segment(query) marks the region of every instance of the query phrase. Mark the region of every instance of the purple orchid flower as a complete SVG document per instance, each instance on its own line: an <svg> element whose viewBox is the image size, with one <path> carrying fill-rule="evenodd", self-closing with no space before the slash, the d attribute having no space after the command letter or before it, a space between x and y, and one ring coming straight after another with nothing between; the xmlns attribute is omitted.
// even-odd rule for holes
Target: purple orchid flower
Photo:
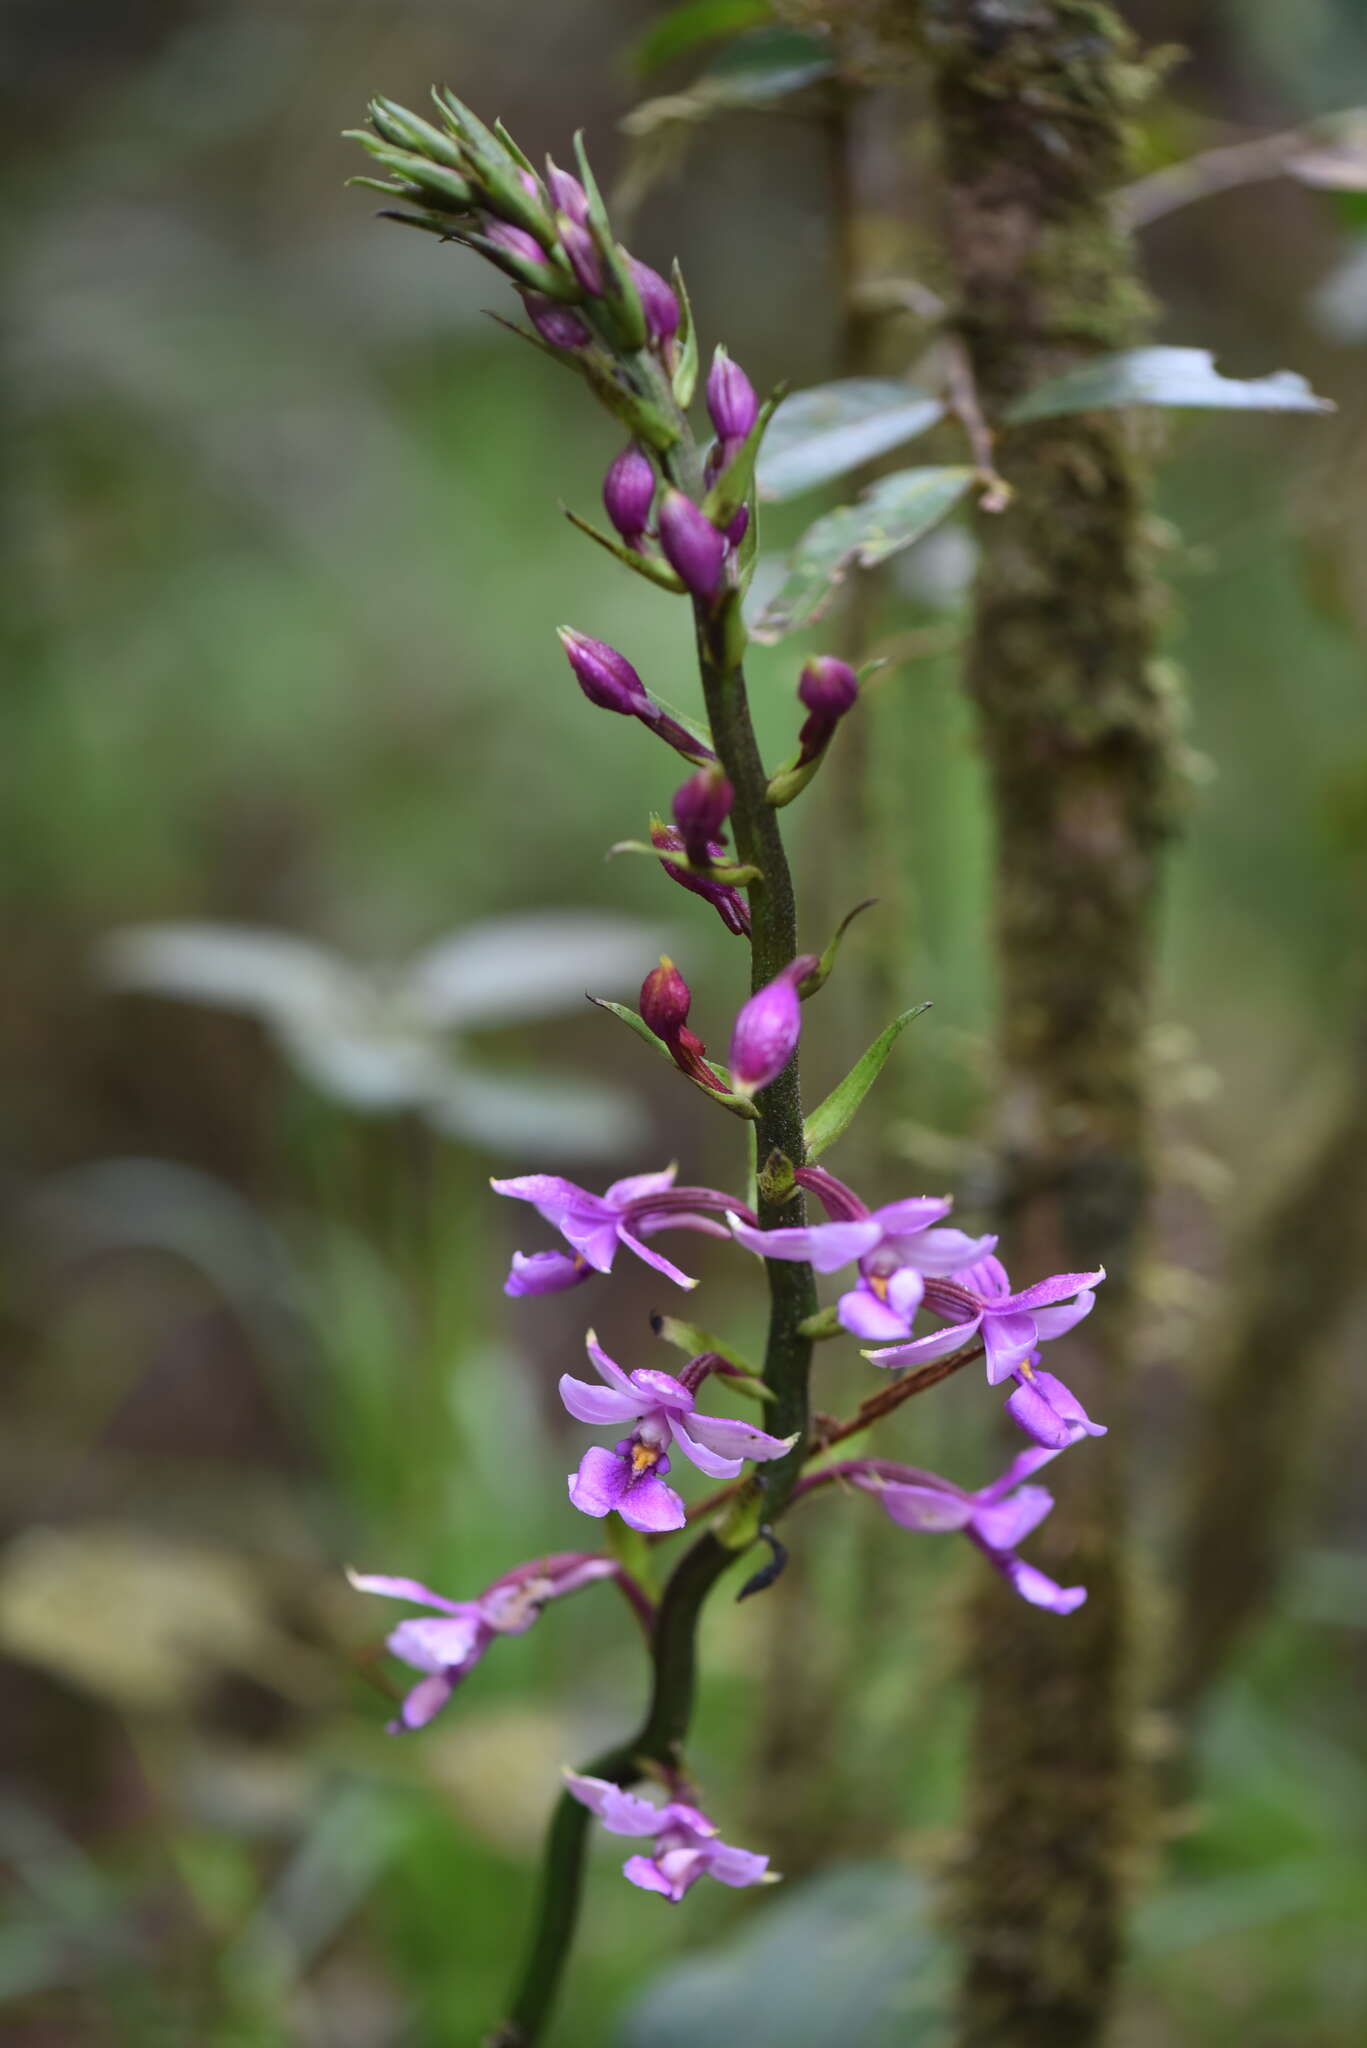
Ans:
<svg viewBox="0 0 1367 2048"><path fill-rule="evenodd" d="M674 1187L675 1166L662 1171L631 1176L614 1183L600 1196L558 1176L538 1174L490 1181L495 1192L528 1202L567 1239L574 1256L554 1254L560 1263L552 1269L547 1254L536 1255L541 1262L531 1274L532 1260L517 1252L503 1291L511 1295L559 1291L578 1284L587 1269L610 1272L619 1243L683 1288L691 1289L698 1283L641 1240L667 1228L686 1228L725 1238L728 1228L704 1211L736 1212L735 1199L711 1188Z"/></svg>
<svg viewBox="0 0 1367 2048"><path fill-rule="evenodd" d="M840 1297L836 1313L843 1328L872 1342L911 1337L913 1320L924 1296L926 1276L947 1276L973 1263L995 1247L996 1237L972 1238L960 1230L932 1228L951 1210L950 1198L918 1197L888 1204L872 1212L848 1186L821 1168L800 1168L794 1178L821 1200L831 1220L823 1224L761 1232L738 1220L731 1226L739 1242L761 1256L806 1261L819 1273L830 1273L858 1259L860 1283Z"/></svg>
<svg viewBox="0 0 1367 2048"><path fill-rule="evenodd" d="M1037 1447L1020 1454L996 1481L972 1493L934 1474L877 1460L857 1461L833 1471L878 1499L887 1514L902 1527L919 1532L963 1531L1026 1602L1064 1615L1082 1604L1087 1596L1084 1587L1063 1588L1016 1554L1017 1546L1053 1510L1053 1496L1043 1487L1023 1483L1059 1452Z"/></svg>
<svg viewBox="0 0 1367 2048"><path fill-rule="evenodd" d="M563 1404L576 1419L595 1425L632 1423L632 1435L619 1440L611 1452L597 1446L589 1450L568 1482L570 1500L580 1511L600 1519L616 1509L629 1526L650 1534L684 1526L684 1503L663 1480L670 1468L669 1447L674 1443L688 1460L711 1478L737 1478L747 1457L761 1463L785 1455L797 1437L780 1440L739 1419L698 1415L694 1387L666 1372L648 1368L627 1373L604 1352L590 1331L585 1344L603 1385L563 1376L558 1385Z"/></svg>
<svg viewBox="0 0 1367 2048"><path fill-rule="evenodd" d="M748 1097L772 1082L786 1067L796 1051L801 1031L799 984L820 965L815 955L800 955L748 999L736 1016L730 1045L729 1062L732 1089Z"/></svg>
<svg viewBox="0 0 1367 2048"><path fill-rule="evenodd" d="M989 1384L998 1384L1034 1357L1039 1343L1066 1333L1089 1314L1095 1302L1094 1287L1105 1279L1105 1271L1053 1275L1013 1294L1005 1268L990 1254L950 1278L937 1278L925 1287L924 1305L938 1314L957 1319L949 1327L908 1343L865 1353L873 1362L890 1367L922 1363L960 1348L982 1330Z"/></svg>
<svg viewBox="0 0 1367 2048"><path fill-rule="evenodd" d="M589 1553L565 1552L524 1563L492 1583L475 1601L454 1602L410 1578L346 1573L355 1589L436 1609L436 1616L403 1620L387 1637L387 1648L401 1660L424 1675L403 1700L398 1717L387 1726L390 1733L413 1731L428 1724L446 1703L457 1685L473 1670L497 1635L524 1633L532 1626L546 1602L618 1573L614 1560Z"/></svg>
<svg viewBox="0 0 1367 2048"><path fill-rule="evenodd" d="M655 1838L653 1855L632 1855L623 1866L624 1875L639 1888L660 1893L676 1904L703 1874L735 1889L777 1879L769 1870L769 1858L722 1843L716 1825L700 1810L676 1800L660 1807L605 1780L566 1771L564 1780L571 1795L596 1815L606 1830L617 1835Z"/></svg>

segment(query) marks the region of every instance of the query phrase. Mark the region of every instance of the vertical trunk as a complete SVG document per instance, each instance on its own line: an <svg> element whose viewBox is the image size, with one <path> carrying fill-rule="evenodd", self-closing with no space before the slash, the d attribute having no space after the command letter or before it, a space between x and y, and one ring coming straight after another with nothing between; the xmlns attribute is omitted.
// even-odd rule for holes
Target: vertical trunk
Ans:
<svg viewBox="0 0 1367 2048"><path fill-rule="evenodd" d="M1003 1141L1011 1210L1006 1241L1019 1285L1045 1272L1107 1266L1095 1316L1048 1358L1099 1418L1121 1425L1129 1279L1146 1198L1146 1060L1157 870L1167 822L1168 716L1153 664L1154 610L1143 546L1145 484L1123 419L1095 414L1021 428L1002 443L1001 467L1014 495L1005 513L985 518L966 681L978 710L994 815ZM1089 1586L1089 1603L1066 1620L1027 1607L996 1585L983 1588L973 1615L972 1667L977 1690L960 1918L966 1947L960 2034L966 2048L1077 2048L1101 2038L1122 1941L1122 1867L1129 1817L1124 1513L1119 1430L1066 1455L1049 1475L1059 1503L1034 1552L1045 1569ZM940 128L957 325L989 420L1026 388L1095 351L1132 343L1146 314L1130 250L1108 220L1107 195L1124 173L1126 105L1139 74L1126 33L1107 9L1084 0L926 0L921 15Z"/></svg>

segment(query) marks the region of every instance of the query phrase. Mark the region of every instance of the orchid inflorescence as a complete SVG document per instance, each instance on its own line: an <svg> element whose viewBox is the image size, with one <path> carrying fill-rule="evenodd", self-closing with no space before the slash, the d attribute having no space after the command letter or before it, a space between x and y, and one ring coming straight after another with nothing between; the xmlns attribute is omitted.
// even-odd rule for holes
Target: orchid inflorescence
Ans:
<svg viewBox="0 0 1367 2048"><path fill-rule="evenodd" d="M611 534L574 520L624 566L690 601L708 723L696 727L663 705L620 651L572 627L559 635L580 690L594 708L635 719L687 763L688 773L643 840L618 848L647 855L751 946L751 993L736 1013L724 1066L690 1027L691 990L670 958L646 973L637 1011L602 1002L711 1100L747 1123L754 1147L748 1195L677 1182L675 1168L635 1173L596 1192L545 1172L493 1180L496 1193L530 1205L562 1242L512 1254L507 1296L560 1294L609 1275L623 1250L682 1290L699 1283L655 1246L660 1234L688 1230L763 1259L772 1317L762 1373L694 1326L657 1317L657 1332L687 1356L677 1369L616 1362L589 1331L590 1380L564 1374L558 1388L568 1414L612 1440L588 1446L567 1481L570 1506L598 1522L612 1516L652 1543L693 1522L700 1533L656 1605L622 1559L642 1551L566 1552L519 1565L472 1601L452 1601L407 1578L354 1577L355 1586L430 1610L393 1630L388 1648L421 1675L391 1725L395 1732L426 1726L499 1636L525 1632L547 1603L598 1581L614 1581L639 1617L655 1672L651 1703L639 1735L566 1779L566 1801L548 1850L545 1916L504 2040L531 2041L543 2022L568 1940L583 1818L655 1843L624 1866L630 1881L676 1902L703 1873L736 1887L770 1878L765 1857L726 1846L696 1800L681 1754L692 1701L693 1637L701 1604L720 1573L762 1537L776 1557L744 1590L770 1583L782 1556L771 1526L795 1502L822 1489L870 1495L901 1528L965 1534L1024 1600L1062 1616L1086 1599L1022 1560L1017 1549L1054 1505L1034 1473L1082 1437L1104 1433L1040 1354L1091 1311L1102 1270L1065 1272L1016 1289L997 1256L997 1238L948 1226L949 1197L913 1195L874 1207L814 1160L844 1130L897 1035L886 1031L822 1107L804 1121L796 1069L805 1005L832 972L840 933L823 954L801 953L778 813L810 783L861 693L856 671L832 654L809 659L796 686L802 718L791 760L767 772L752 733L742 665L747 636L742 607L758 544L753 464L771 409L723 347L716 351L703 389L713 437L700 449L688 420L699 372L696 330L681 274L669 281L616 242L581 142L574 176L549 160L542 177L499 125L491 130L445 89L435 94L439 126L380 99L360 140L387 175L388 216L477 251L513 282L532 327L523 337L579 375L632 437L609 465L602 492ZM981 1351L989 1384L1010 1386L1005 1410L1031 1443L993 1483L975 1490L882 1457L831 1458L831 1442L863 1431L862 1413L833 1437L812 1433L806 1395L812 1343L841 1334L863 1341L865 1359L896 1374L908 1397ZM675 1485L681 1460L726 1485L691 1515ZM720 1389L763 1401L765 1429L710 1409ZM813 1276L842 1273L850 1283L821 1311ZM667 1795L659 1807L624 1788L652 1775ZM806 1220L811 1197L826 1220Z"/></svg>

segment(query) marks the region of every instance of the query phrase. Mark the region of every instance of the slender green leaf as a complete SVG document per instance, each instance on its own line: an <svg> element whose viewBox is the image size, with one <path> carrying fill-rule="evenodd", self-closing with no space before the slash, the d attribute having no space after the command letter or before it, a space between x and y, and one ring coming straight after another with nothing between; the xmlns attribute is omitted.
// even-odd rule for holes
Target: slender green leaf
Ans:
<svg viewBox="0 0 1367 2048"><path fill-rule="evenodd" d="M769 106L830 75L835 65L828 40L799 30L774 25L758 28L730 43L688 88L642 102L620 124L631 138L640 140L670 129L687 129L719 113Z"/></svg>
<svg viewBox="0 0 1367 2048"><path fill-rule="evenodd" d="M896 1017L873 1042L846 1077L806 1119L805 1132L808 1163L817 1160L847 1129L905 1027L931 1006L927 1001Z"/></svg>
<svg viewBox="0 0 1367 2048"><path fill-rule="evenodd" d="M685 412L690 405L695 392L699 367L699 348L696 325L687 288L680 265L676 259L672 268L672 283L680 308L680 324L675 344L676 352L672 383L673 394L678 405Z"/></svg>
<svg viewBox="0 0 1367 2048"><path fill-rule="evenodd" d="M839 508L815 522L798 543L789 560L782 586L750 628L752 639L769 645L821 618L852 563L872 567L915 542L949 512L971 484L975 471L966 467L937 467L901 471L880 480L854 505Z"/></svg>
<svg viewBox="0 0 1367 2048"><path fill-rule="evenodd" d="M843 379L797 393L785 399L775 413L757 469L758 490L762 498L784 500L843 475L925 431L944 415L940 400L899 380L867 377Z"/></svg>
<svg viewBox="0 0 1367 2048"><path fill-rule="evenodd" d="M1151 346L1097 358L1044 383L1018 401L1004 416L1010 425L1086 411L1144 406L1302 412L1333 411L1333 403L1316 395L1300 374L1281 370L1259 379L1229 379L1217 371L1211 351L1191 347Z"/></svg>

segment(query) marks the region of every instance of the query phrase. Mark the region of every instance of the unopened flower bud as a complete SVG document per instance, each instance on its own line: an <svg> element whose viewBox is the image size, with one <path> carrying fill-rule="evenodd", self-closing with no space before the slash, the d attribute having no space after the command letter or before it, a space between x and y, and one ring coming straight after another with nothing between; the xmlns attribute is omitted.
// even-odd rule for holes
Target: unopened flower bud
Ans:
<svg viewBox="0 0 1367 2048"><path fill-rule="evenodd" d="M750 1095L769 1084L783 1071L796 1050L801 1030L800 1002L796 987L815 964L813 956L799 956L771 982L759 990L741 1009L736 1018L730 1049L731 1086L738 1093Z"/></svg>
<svg viewBox="0 0 1367 2048"><path fill-rule="evenodd" d="M583 186L577 178L563 170L548 156L547 161L547 182L553 203L557 211L583 227L588 221L588 202Z"/></svg>
<svg viewBox="0 0 1367 2048"><path fill-rule="evenodd" d="M750 434L758 415L758 402L753 386L743 369L731 359L724 346L717 346L706 384L707 408L717 435L722 439L743 440Z"/></svg>
<svg viewBox="0 0 1367 2048"><path fill-rule="evenodd" d="M663 494L658 516L660 546L667 559L692 595L709 602L716 597L720 585L726 546L725 538L711 523L696 504L678 489L668 488Z"/></svg>
<svg viewBox="0 0 1367 2048"><path fill-rule="evenodd" d="M661 956L660 965L649 973L641 987L639 1005L641 1017L655 1035L668 1045L674 1040L687 1021L691 1002L691 992L681 973L667 956Z"/></svg>
<svg viewBox="0 0 1367 2048"><path fill-rule="evenodd" d="M651 704L645 687L631 663L609 645L565 626L559 629L559 637L585 696L596 706L625 715L638 715Z"/></svg>
<svg viewBox="0 0 1367 2048"><path fill-rule="evenodd" d="M666 856L683 852L681 836L675 828L667 826L660 819L653 819L650 828L651 842L660 854L664 872L681 886L712 904L730 932L746 937L752 928L748 903L739 889L695 874ZM708 848L709 858L724 859L727 850L720 842Z"/></svg>
<svg viewBox="0 0 1367 2048"><path fill-rule="evenodd" d="M578 313L538 294L527 291L523 296L528 315L539 336L552 347L573 350L587 346L592 340L591 331Z"/></svg>
<svg viewBox="0 0 1367 2048"><path fill-rule="evenodd" d="M562 212L557 218L557 228L562 246L579 283L587 294L593 297L601 296L604 281L601 261L596 243L588 228Z"/></svg>
<svg viewBox="0 0 1367 2048"><path fill-rule="evenodd" d="M673 811L684 849L693 865L703 867L709 864L711 843L720 839L734 803L734 788L716 763L700 769L679 787L673 799Z"/></svg>
<svg viewBox="0 0 1367 2048"><path fill-rule="evenodd" d="M544 265L547 260L545 253L533 235L525 229L501 220L493 220L483 230L488 241L529 263Z"/></svg>
<svg viewBox="0 0 1367 2048"><path fill-rule="evenodd" d="M640 296L648 330L651 340L662 347L673 341L679 327L681 318L678 300L672 288L660 274L635 257L628 257L631 274Z"/></svg>
<svg viewBox="0 0 1367 2048"><path fill-rule="evenodd" d="M656 487L655 473L649 460L637 444L631 443L617 456L606 474L603 489L603 502L610 521L629 546L637 546L648 524Z"/></svg>
<svg viewBox="0 0 1367 2048"><path fill-rule="evenodd" d="M797 695L810 714L800 732L801 760L810 761L826 747L838 724L854 705L859 695L858 676L851 666L835 656L816 656L803 665Z"/></svg>

